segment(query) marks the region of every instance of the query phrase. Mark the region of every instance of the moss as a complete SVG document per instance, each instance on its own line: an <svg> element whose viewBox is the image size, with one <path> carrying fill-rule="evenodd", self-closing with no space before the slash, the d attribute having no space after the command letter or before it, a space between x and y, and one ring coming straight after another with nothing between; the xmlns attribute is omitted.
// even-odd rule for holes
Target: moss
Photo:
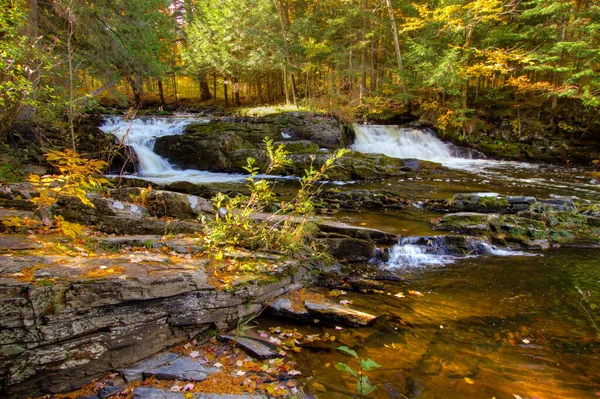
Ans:
<svg viewBox="0 0 600 399"><path fill-rule="evenodd" d="M510 207L510 205L506 197L502 196L480 196L479 199L479 204L484 208L491 210L498 210L498 211L506 209Z"/></svg>

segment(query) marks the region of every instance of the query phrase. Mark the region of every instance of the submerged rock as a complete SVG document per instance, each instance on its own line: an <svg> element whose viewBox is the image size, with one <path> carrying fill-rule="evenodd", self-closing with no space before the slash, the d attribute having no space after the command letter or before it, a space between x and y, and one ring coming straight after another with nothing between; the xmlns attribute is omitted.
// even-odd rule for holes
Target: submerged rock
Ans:
<svg viewBox="0 0 600 399"><path fill-rule="evenodd" d="M159 354L153 358L142 361L131 367L119 369L116 371L120 372L123 377L127 382L131 382L141 380L145 371L154 369L158 367L174 361L181 356L174 353L166 352Z"/></svg>
<svg viewBox="0 0 600 399"><path fill-rule="evenodd" d="M258 339L253 337L241 336L221 335L220 338L227 341L231 341L235 343L251 354L251 355L260 359L269 359L273 358L280 357L279 351L278 351L276 346L271 343L267 341Z"/></svg>
<svg viewBox="0 0 600 399"><path fill-rule="evenodd" d="M138 387L134 389L133 395L133 399L267 399L263 396L246 394L241 395L233 394L221 394L199 393L187 393L173 392L151 387Z"/></svg>
<svg viewBox="0 0 600 399"><path fill-rule="evenodd" d="M358 327L362 327L370 325L375 322L378 316L363 312L351 309L335 303L322 301L308 300L304 302L304 304L307 310L313 317L335 323L339 323Z"/></svg>
<svg viewBox="0 0 600 399"><path fill-rule="evenodd" d="M146 378L153 377L157 379L168 380L197 381L203 381L211 374L222 372L218 368L205 366L190 357L179 357L168 363L156 367L152 369L143 371L143 376Z"/></svg>

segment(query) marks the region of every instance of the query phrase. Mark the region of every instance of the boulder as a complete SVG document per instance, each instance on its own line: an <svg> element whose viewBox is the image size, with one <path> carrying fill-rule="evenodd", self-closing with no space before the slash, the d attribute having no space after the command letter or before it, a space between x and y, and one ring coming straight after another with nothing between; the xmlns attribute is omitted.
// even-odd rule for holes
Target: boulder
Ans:
<svg viewBox="0 0 600 399"><path fill-rule="evenodd" d="M410 205L409 201L397 194L386 190L366 190L362 189L345 191L332 190L330 189L319 192L316 197L316 201L320 202L321 206L329 208L354 210L361 209L372 209L376 210L389 209L402 209Z"/></svg>
<svg viewBox="0 0 600 399"><path fill-rule="evenodd" d="M335 258L347 262L368 262L373 256L375 248L374 242L365 240L353 238L328 238L319 240L324 243L329 253Z"/></svg>
<svg viewBox="0 0 600 399"><path fill-rule="evenodd" d="M270 359L280 357L279 351L275 345L265 340L244 336L221 335L220 339L233 342L245 350L253 356L259 359Z"/></svg>
<svg viewBox="0 0 600 399"><path fill-rule="evenodd" d="M154 377L155 379L164 380L201 381L205 380L210 374L222 372L218 368L206 366L195 360L189 357L179 357L174 360L151 369L143 371L144 378Z"/></svg>
<svg viewBox="0 0 600 399"><path fill-rule="evenodd" d="M175 192L163 190L136 188L121 188L113 191L112 196L124 202L141 202L152 216L161 217L166 216L181 219L197 219L199 215L213 213L213 203L207 198Z"/></svg>
<svg viewBox="0 0 600 399"><path fill-rule="evenodd" d="M314 317L323 320L331 322L335 324L343 324L356 327L364 327L373 324L378 317L374 315L345 307L332 302L307 300L304 304L308 312Z"/></svg>

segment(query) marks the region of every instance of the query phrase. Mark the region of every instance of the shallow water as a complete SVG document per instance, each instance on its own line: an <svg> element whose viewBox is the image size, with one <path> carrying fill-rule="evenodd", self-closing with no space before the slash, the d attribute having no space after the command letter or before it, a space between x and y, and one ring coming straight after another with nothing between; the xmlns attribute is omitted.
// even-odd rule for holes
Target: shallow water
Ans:
<svg viewBox="0 0 600 399"><path fill-rule="evenodd" d="M331 333L337 340L292 354L303 374L306 391L315 393L321 399L346 397L356 391L354 380L334 367L337 362L345 362L356 369L356 361L333 348L344 343L356 350L361 358L370 358L384 366L367 374L378 387L372 397L380 398L600 398L600 332L593 326L600 324L600 256L593 250L552 249L532 256L485 256L452 260L443 265L416 263L410 268L394 267L392 271L407 282L388 282L385 294L350 293L337 299L348 299L354 302L353 307L382 316L373 327L337 331L333 326L287 324L305 333ZM329 183L323 187L342 190L365 189L389 189L416 203L428 199L447 199L457 192L494 192L506 195L528 195L540 198L574 196L585 199L600 200L600 185L594 179L591 169L457 158L452 150L417 135L411 135L413 142L419 142L424 153L452 169L443 174L343 184ZM427 220L440 215L412 206L403 210L357 211L336 212L332 217L343 222L380 229L405 236L435 235ZM241 176L192 171L179 171L154 159L140 177L163 183L181 180L206 183L213 182L226 189L241 189ZM155 120L139 125L140 144L151 150L152 139L146 141L145 132L158 137L154 128L164 122ZM276 191L286 197L298 187L297 181L284 180L277 183ZM263 317L259 320L262 326L284 325L285 321ZM386 146L399 142L380 137ZM326 392L317 391L315 382L324 385ZM408 290L420 291L424 296L409 295ZM577 288L591 296L584 300ZM376 151L376 146L371 145L369 152ZM394 297L400 291L405 297Z"/></svg>
<svg viewBox="0 0 600 399"><path fill-rule="evenodd" d="M534 257L504 257L487 256L459 260L451 264L394 270L398 275L407 279L407 283L387 282L386 294L349 293L336 299L353 300L352 307L382 316L373 327L338 331L333 328L292 324L282 325L282 320L263 318L260 325L280 325L306 333L328 332L338 337L336 341L317 350L306 348L294 356L304 376L313 376L307 383L307 390L315 390L314 381L325 386L327 392L313 392L320 398L341 398L346 396L341 391L356 392L355 382L350 376L335 369L336 362L344 362L356 369L357 361L333 349L339 345L347 345L357 351L360 358L370 358L384 366L367 374L378 387L372 396L378 398L494 398L596 398L600 396L600 332L595 329L592 322L600 324L600 312L590 309L590 303L600 304L600 264L597 251L550 250ZM592 320L581 306L582 297L576 287L593 295L588 302L583 302ZM419 291L423 296L409 295L408 290ZM403 291L405 298L387 295Z"/></svg>

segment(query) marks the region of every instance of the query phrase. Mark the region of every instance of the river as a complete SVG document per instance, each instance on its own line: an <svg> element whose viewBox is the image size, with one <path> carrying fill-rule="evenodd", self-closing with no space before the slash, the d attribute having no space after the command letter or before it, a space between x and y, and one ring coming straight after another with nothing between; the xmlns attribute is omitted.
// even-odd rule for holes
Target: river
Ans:
<svg viewBox="0 0 600 399"><path fill-rule="evenodd" d="M356 349L360 358L371 358L383 367L367 373L377 388L372 397L382 398L600 398L600 259L598 251L562 248L524 253L494 250L483 256L463 258L437 257L421 253L408 240L397 244L393 258L385 264L353 265L349 273L368 276L382 271L393 274L398 281L386 281L384 293L349 293L336 299L352 301L355 307L381 316L374 326L361 329L338 330L331 326L299 324L261 316L261 327L276 326L298 330L304 334L332 334L337 340L325 346L310 347L292 355L304 377L305 391L320 398L343 398L356 391L356 382L351 376L336 369L335 364L342 361L355 368L356 361L336 350L341 343ZM378 152L394 157L424 159L442 163L452 171L436 177L346 183L330 182L326 185L341 190L387 188L401 193L417 205L398 211L368 211L338 212L334 217L342 221L380 229L408 237L435 235L427 221L437 215L418 206L419 202L428 199L446 199L459 192L492 192L507 195L529 195L541 198L574 197L600 201L600 186L585 168L480 159L480 155L442 142L430 132L421 129L390 126L357 126L353 150L367 153ZM180 180L238 187L244 176L195 171L178 171L151 151L153 137L166 134L180 134L191 118L140 118L127 125L117 118L108 118L102 129L108 132L119 128L127 143L135 148L142 163L139 177L158 183ZM288 180L278 186L281 192L290 191L296 183Z"/></svg>

